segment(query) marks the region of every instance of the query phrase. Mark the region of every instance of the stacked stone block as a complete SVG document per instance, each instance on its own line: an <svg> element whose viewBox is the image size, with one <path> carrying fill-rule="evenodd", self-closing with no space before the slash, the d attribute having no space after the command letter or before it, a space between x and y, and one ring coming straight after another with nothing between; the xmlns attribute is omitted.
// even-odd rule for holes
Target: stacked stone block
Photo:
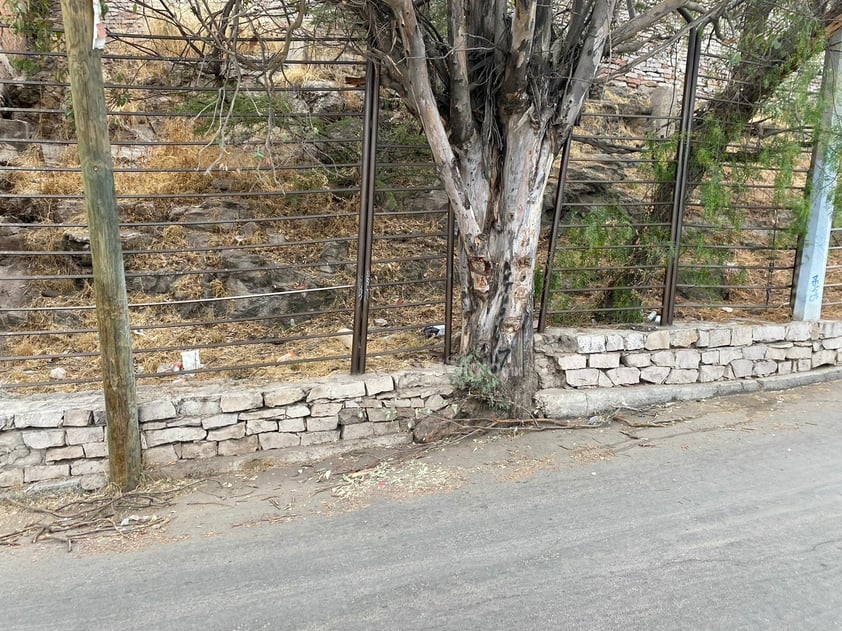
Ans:
<svg viewBox="0 0 842 631"><path fill-rule="evenodd" d="M450 380L447 371L438 368L387 375L375 374L303 384L287 384L252 390L216 387L214 391L199 389L189 394L141 392L138 413L144 462L149 465L170 465L179 461L226 456L239 456L269 450L304 447L407 433L417 420L434 413L445 418L453 417ZM8 412L0 413L0 488L69 478L77 480L83 489L99 488L106 483L107 463L105 416L101 400L89 398L86 408L73 408L72 395L56 395L52 400L40 401L29 411L26 400L7 401Z"/></svg>
<svg viewBox="0 0 842 631"><path fill-rule="evenodd" d="M549 329L535 338L540 381L543 388L606 388L644 384L686 384L763 377L809 371L820 367L842 364L842 322L797 322L786 324L705 324L648 330L603 330Z"/></svg>

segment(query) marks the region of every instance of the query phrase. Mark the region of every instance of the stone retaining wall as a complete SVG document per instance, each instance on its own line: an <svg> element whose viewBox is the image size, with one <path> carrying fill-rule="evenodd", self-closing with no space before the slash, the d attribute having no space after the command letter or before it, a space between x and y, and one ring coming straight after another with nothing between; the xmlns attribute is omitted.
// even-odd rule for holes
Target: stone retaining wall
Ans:
<svg viewBox="0 0 842 631"><path fill-rule="evenodd" d="M842 363L842 322L825 321L782 324L715 324L681 325L670 328L647 330L604 330L548 329L542 334L536 334L536 359L542 388L609 388L640 385L705 383L791 374Z"/></svg>
<svg viewBox="0 0 842 631"><path fill-rule="evenodd" d="M277 385L260 389L244 389L222 384L180 390L140 389L139 417L144 464L158 466L221 456L240 456L267 451L355 441L389 435L407 435L416 421L433 413L444 418L453 418L449 373L441 367L389 375L373 374L297 384ZM0 488L70 479L85 489L99 488L106 483L107 455L104 403L101 396L65 394L42 398L0 399Z"/></svg>
<svg viewBox="0 0 842 631"><path fill-rule="evenodd" d="M227 383L197 386L140 389L138 396L144 464L161 466L190 462L212 463L225 456L267 456L325 448L350 448L388 437L405 441L416 422L426 417L451 418L457 413L450 379L454 368L440 366L385 375L377 374L248 388ZM535 336L536 364L542 389L535 402L553 417L583 414L597 404L586 399L603 392L602 408L628 396L644 394L659 386L673 399L712 396L763 384L769 376L779 379L842 363L842 322L829 321L813 323L765 324L685 324L667 328L604 330L549 329ZM0 490L25 485L52 485L65 480L87 490L106 484L107 454L104 404L100 394L72 394L11 398L0 393Z"/></svg>

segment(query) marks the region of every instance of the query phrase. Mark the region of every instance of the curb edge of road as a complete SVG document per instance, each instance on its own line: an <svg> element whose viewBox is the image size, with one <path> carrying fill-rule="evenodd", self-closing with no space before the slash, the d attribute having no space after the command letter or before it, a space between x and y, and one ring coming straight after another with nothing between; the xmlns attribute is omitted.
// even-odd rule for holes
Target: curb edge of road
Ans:
<svg viewBox="0 0 842 631"><path fill-rule="evenodd" d="M569 390L558 388L541 390L536 395L537 408L548 418L588 417L623 408L645 408L677 401L700 400L720 396L766 391L777 391L842 379L842 366L815 369L809 372L757 378L751 380L682 384L638 386L587 390Z"/></svg>

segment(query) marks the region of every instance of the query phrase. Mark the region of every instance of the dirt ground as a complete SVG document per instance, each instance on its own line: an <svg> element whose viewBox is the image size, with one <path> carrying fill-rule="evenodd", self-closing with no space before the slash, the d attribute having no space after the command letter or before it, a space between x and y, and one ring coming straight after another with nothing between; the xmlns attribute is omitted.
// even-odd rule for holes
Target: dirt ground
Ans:
<svg viewBox="0 0 842 631"><path fill-rule="evenodd" d="M783 412L793 402L822 402L824 393L839 386L831 382L782 392L754 393L704 401L675 403L647 410L619 410L613 414L570 422L570 429L546 428L526 423L518 427L452 438L439 444L372 449L335 456L307 464L273 467L260 463L244 471L193 479L147 478L139 490L121 497L112 493L59 495L39 498L0 499L0 555L12 549L25 553L52 553L66 550L77 555L127 551L191 538L224 536L238 528L249 528L358 510L379 502L403 502L424 494L447 493L478 482L516 483L546 469L595 467L602 460L633 457L643 449L689 450L709 432L778 432L798 428L798 421Z"/></svg>

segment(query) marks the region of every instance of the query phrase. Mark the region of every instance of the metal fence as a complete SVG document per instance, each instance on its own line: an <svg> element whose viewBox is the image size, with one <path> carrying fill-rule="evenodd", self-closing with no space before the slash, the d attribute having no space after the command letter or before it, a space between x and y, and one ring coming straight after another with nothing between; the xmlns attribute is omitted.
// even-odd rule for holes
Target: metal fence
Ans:
<svg viewBox="0 0 842 631"><path fill-rule="evenodd" d="M140 383L224 375L228 380L264 380L393 367L447 359L458 305L454 298L454 227L420 128L392 93L380 86L376 68L347 52L347 39L324 37L292 42L301 51L320 51L288 58L276 72L249 77L245 60L288 45L285 38L239 41L235 76L209 72L212 60L181 35L126 32L112 34L104 63L136 371ZM679 134L710 96L696 102L687 88L715 76L717 65L701 45L691 51L688 70L704 68L712 77L676 77L667 108L606 93L590 102L560 161L558 183L548 200L537 282L540 325L645 322L661 318L787 317L796 243L791 227L794 200L801 200L808 161L790 173L771 164L737 173L738 160L781 135L741 133L723 147L722 170L682 174ZM100 379L88 238L63 55L57 51L0 50L30 78L0 81L6 95L0 143L0 323L0 367L3 389L86 388ZM833 243L837 264L829 270L828 304L840 304L840 245Z"/></svg>

